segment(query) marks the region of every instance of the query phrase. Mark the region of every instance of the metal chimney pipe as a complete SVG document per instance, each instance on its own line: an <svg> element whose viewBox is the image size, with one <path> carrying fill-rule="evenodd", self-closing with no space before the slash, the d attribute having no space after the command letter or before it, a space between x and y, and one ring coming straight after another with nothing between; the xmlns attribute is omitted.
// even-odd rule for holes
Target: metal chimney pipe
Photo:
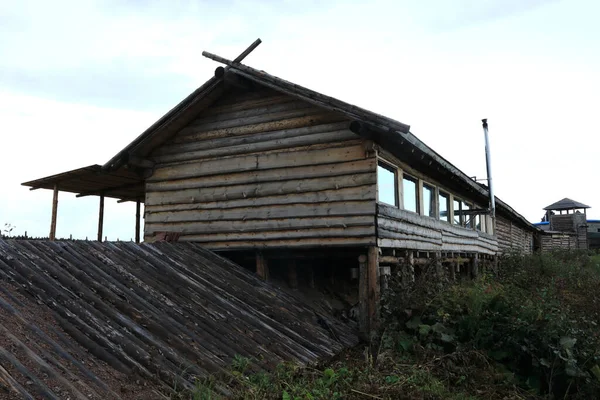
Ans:
<svg viewBox="0 0 600 400"><path fill-rule="evenodd" d="M485 144L486 162L489 194L490 200L490 213L492 220L493 234L496 235L496 216L495 209L496 211L495 203L495 199L493 187L492 176L491 158L488 132L488 128L487 119L482 119L484 133L485 139Z"/></svg>

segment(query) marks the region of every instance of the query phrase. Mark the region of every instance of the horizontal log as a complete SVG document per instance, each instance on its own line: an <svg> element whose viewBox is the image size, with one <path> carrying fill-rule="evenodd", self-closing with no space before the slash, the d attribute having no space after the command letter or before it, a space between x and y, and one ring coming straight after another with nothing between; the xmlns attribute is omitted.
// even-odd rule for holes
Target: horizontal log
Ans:
<svg viewBox="0 0 600 400"><path fill-rule="evenodd" d="M340 176L335 179L315 178L277 182L270 182L258 184L252 183L248 184L196 189L187 189L179 191L161 192L148 192L146 196L145 205L186 204L256 198L289 194L298 194L351 187L370 185L374 187L376 178L375 174L364 173L366 174L348 175Z"/></svg>
<svg viewBox="0 0 600 400"><path fill-rule="evenodd" d="M179 240L187 240L201 243L222 242L234 242L238 241L247 242L267 242L271 241L297 239L295 240L312 239L316 240L320 239L337 238L343 237L346 238L375 238L375 231L373 226L368 227L329 228L325 229L310 229L286 231L235 233L218 234L182 235Z"/></svg>
<svg viewBox="0 0 600 400"><path fill-rule="evenodd" d="M217 125L221 122L227 124L222 127L228 127L228 124L234 124L238 121L243 121L255 117L268 116L301 110L312 110L316 113L322 113L322 110L302 101L288 98L276 103L271 102L265 105L261 105L256 102L254 107L241 110L230 110L226 112L222 112L217 114L208 115L208 113L202 113L193 121L189 125L190 127L195 126L212 126Z"/></svg>
<svg viewBox="0 0 600 400"><path fill-rule="evenodd" d="M289 218L258 220L253 220L237 221L233 223L230 221L215 221L165 224L157 223L152 223L148 225L147 232L157 232L172 231L175 229L184 235L210 235L224 233L273 232L278 231L307 230L333 228L368 227L374 225L374 220L372 215L365 215L365 216L305 218Z"/></svg>
<svg viewBox="0 0 600 400"><path fill-rule="evenodd" d="M377 161L374 157L368 159L346 162L326 164L320 164L296 167L251 171L238 172L221 175L201 176L203 177L154 182L146 183L146 192L151 192L200 188L227 186L239 184L285 181L289 180L311 178L324 177L331 178L344 175L372 172L376 170Z"/></svg>
<svg viewBox="0 0 600 400"><path fill-rule="evenodd" d="M240 172L246 170L260 170L311 165L327 161L331 163L354 161L366 158L363 146L358 142L333 145L326 145L269 153L230 157L221 157L216 159L170 165L158 165L153 175L147 181L152 182L196 177Z"/></svg>
<svg viewBox="0 0 600 400"><path fill-rule="evenodd" d="M337 115L328 113L312 114L311 114L259 123L248 125L244 125L227 128L223 128L206 131L206 130L191 129L178 135L173 139L172 143L179 144L189 143L199 141L223 138L245 136L257 134L261 134L265 132L278 131L289 129L296 129L310 126L341 122L345 121Z"/></svg>
<svg viewBox="0 0 600 400"><path fill-rule="evenodd" d="M408 249L413 250L438 251L442 249L441 244L435 244L426 242L411 240L403 240L384 238L379 238L377 241L379 247L386 248Z"/></svg>
<svg viewBox="0 0 600 400"><path fill-rule="evenodd" d="M350 238L345 236L325 238L282 239L275 239L267 241L236 241L214 242L202 242L199 237L191 236L185 236L178 239L181 241L191 241L196 242L208 249L215 251L234 251L254 249L283 249L324 248L339 247L343 248L350 247L376 245L375 235L364 237L354 237ZM147 236L145 240L151 240L151 236Z"/></svg>
<svg viewBox="0 0 600 400"><path fill-rule="evenodd" d="M292 104L299 104L295 107L290 107L286 110L277 112L267 112L263 114L252 115L246 118L232 119L210 122L205 122L201 119L198 119L189 124L178 133L181 135L186 135L192 133L196 133L204 131L209 131L217 129L226 129L248 125L252 125L298 117L306 117L316 114L323 113L323 110L313 106L308 105L304 103L289 103ZM253 112L257 110L250 110Z"/></svg>
<svg viewBox="0 0 600 400"><path fill-rule="evenodd" d="M395 232L401 234L418 236L439 241L442 239L442 235L439 230L431 229L394 220L387 219L381 216L378 216L377 221L379 227L391 232Z"/></svg>
<svg viewBox="0 0 600 400"><path fill-rule="evenodd" d="M251 142L228 147L222 147L203 150L180 152L166 155L156 156L153 158L160 163L169 163L198 160L223 156L229 156L285 149L302 146L307 146L315 144L323 144L355 140L355 134L345 129L337 131L292 137L282 137L272 140Z"/></svg>
<svg viewBox="0 0 600 400"><path fill-rule="evenodd" d="M283 103L287 103L297 101L296 99L288 95L276 94L271 94L255 99L249 99L243 100L239 98L235 98L233 103L226 104L219 101L201 113L198 117L207 117L215 115L240 111L250 109L254 109L259 107Z"/></svg>
<svg viewBox="0 0 600 400"><path fill-rule="evenodd" d="M292 218L318 216L340 216L363 215L369 214L374 215L375 211L375 204L371 201L358 201L354 202L332 203L324 203L317 205L292 205L272 206L249 208L199 211L181 211L150 213L146 213L145 222L147 229L151 229L151 223L157 223L188 222L199 221L228 220L233 221L238 220Z"/></svg>
<svg viewBox="0 0 600 400"><path fill-rule="evenodd" d="M321 123L316 125L304 126L298 128L269 131L262 131L260 135L255 134L239 136L228 136L217 138L207 138L209 139L200 138L192 142L166 144L155 151L153 155L158 156L203 150L216 149L242 145L249 145L256 143L280 139L303 136L320 133L337 131L347 129L347 122L336 122L334 123Z"/></svg>
<svg viewBox="0 0 600 400"><path fill-rule="evenodd" d="M270 206L290 204L311 204L342 201L375 200L376 193L376 189L375 185L365 185L361 186L305 193L291 194L254 198L182 204L159 204L155 205L145 204L145 210L150 213L168 211L225 209L264 206ZM149 198L154 193L148 193Z"/></svg>
<svg viewBox="0 0 600 400"><path fill-rule="evenodd" d="M438 239L426 237L418 235L414 235L392 231L379 227L378 227L377 232L378 238L385 238L403 240L419 242L430 243L436 245L441 246L442 242L441 237Z"/></svg>
<svg viewBox="0 0 600 400"><path fill-rule="evenodd" d="M459 227L430 217L425 217L415 213L378 203L378 215L386 217L388 219L402 221L415 225L456 235L461 236L477 238L478 236L477 232L471 229Z"/></svg>

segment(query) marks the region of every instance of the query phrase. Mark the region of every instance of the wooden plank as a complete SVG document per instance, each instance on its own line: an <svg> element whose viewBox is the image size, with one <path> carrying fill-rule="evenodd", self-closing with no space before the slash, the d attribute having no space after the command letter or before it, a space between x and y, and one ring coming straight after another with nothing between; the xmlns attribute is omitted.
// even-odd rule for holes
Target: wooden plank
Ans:
<svg viewBox="0 0 600 400"><path fill-rule="evenodd" d="M377 221L378 227L388 232L391 232L407 236L417 236L438 241L442 241L442 234L439 230L427 228L399 221L387 219L384 217L378 216Z"/></svg>
<svg viewBox="0 0 600 400"><path fill-rule="evenodd" d="M56 237L56 228L57 218L58 196L58 185L54 184L53 195L52 208L51 221L51 225L50 229L49 240L54 241Z"/></svg>
<svg viewBox="0 0 600 400"><path fill-rule="evenodd" d="M279 93L271 90L272 91L263 91L262 96L258 98L245 99L232 92L224 95L212 105L201 113L200 112L199 117L208 117L221 114L228 113L250 109L258 108L258 107L297 101L298 100L288 95Z"/></svg>
<svg viewBox="0 0 600 400"><path fill-rule="evenodd" d="M288 262L287 268L288 274L288 282L289 286L293 289L297 289L298 288L298 284L297 265L296 260L292 258Z"/></svg>
<svg viewBox="0 0 600 400"><path fill-rule="evenodd" d="M136 214L135 233L135 241L136 243L140 243L140 217L141 217L140 213L141 209L140 201L139 199L136 203Z"/></svg>
<svg viewBox="0 0 600 400"><path fill-rule="evenodd" d="M251 220L306 217L333 216L369 215L374 215L375 209L374 203L370 201L357 201L353 202L333 203L324 203L316 205L287 205L268 207L263 207L217 210L208 210L203 212L191 211L181 211L154 213L146 212L146 224L149 224L158 222L162 223L183 222L218 220Z"/></svg>
<svg viewBox="0 0 600 400"><path fill-rule="evenodd" d="M308 204L332 202L368 200L374 200L376 189L374 185L365 185L361 186L312 192L301 194L287 194L276 196L272 196L244 199L215 201L200 203L175 204L157 205L146 205L147 209L149 213L170 211L191 210L228 209L234 208L259 207L292 204Z"/></svg>
<svg viewBox="0 0 600 400"><path fill-rule="evenodd" d="M369 158L346 162L322 164L317 164L295 167L285 167L274 169L236 172L220 175L203 176L185 179L154 182L147 182L145 191L149 192L202 188L225 186L229 186L238 184L272 182L300 179L323 177L330 178L340 176L360 173L371 172L375 169L376 163L376 158Z"/></svg>
<svg viewBox="0 0 600 400"><path fill-rule="evenodd" d="M430 243L436 245L442 245L441 237L439 238L433 238L420 235L412 234L407 234L402 232L398 232L392 231L378 227L377 234L379 238L383 238L403 240L417 241L426 243Z"/></svg>
<svg viewBox="0 0 600 400"><path fill-rule="evenodd" d="M349 188L361 186L374 186L376 177L372 174L347 175L338 177L334 180L325 178L314 178L277 182L270 182L258 184L253 183L249 184L197 189L187 189L179 191L163 192L148 192L146 198L146 205L186 204L236 200L241 199L258 199L265 197L292 194L317 192L339 188Z"/></svg>
<svg viewBox="0 0 600 400"><path fill-rule="evenodd" d="M376 245L375 236L374 236L356 237L351 237L341 236L337 237L317 238L288 239L284 238L275 239L267 241L240 241L232 242L228 241L216 242L202 242L199 237L189 236L191 237L184 236L179 239L181 242L192 241L201 245L205 248L215 251L236 251L254 249L282 249L329 248L333 247L348 248L360 246ZM150 240L152 236L146 236L145 239Z"/></svg>
<svg viewBox="0 0 600 400"><path fill-rule="evenodd" d="M156 156L153 158L160 163L170 163L197 160L211 157L228 156L270 151L317 144L325 144L333 142L338 142L349 141L355 139L355 135L346 129L336 131L292 137L280 137L277 139L266 141L249 141L249 143L226 147L214 148L203 150L180 152L166 155Z"/></svg>
<svg viewBox="0 0 600 400"><path fill-rule="evenodd" d="M363 340L369 340L369 320L368 283L368 259L367 255L360 255L358 259L359 265L359 328L360 334Z"/></svg>
<svg viewBox="0 0 600 400"><path fill-rule="evenodd" d="M154 156L160 156L205 150L212 150L229 147L243 145L288 138L305 136L314 134L346 130L351 134L347 128L348 122L324 123L315 124L315 119L310 119L302 126L298 128L268 131L262 130L260 135L253 134L238 136L229 136L208 138L202 137L192 142L166 144L155 151ZM355 135L350 137L356 139Z"/></svg>
<svg viewBox="0 0 600 400"><path fill-rule="evenodd" d="M215 233L209 232L202 234L192 234L188 235L184 233L180 236L179 240L195 241L205 243L215 242L254 241L267 241L285 239L314 239L336 237L371 237L375 235L374 227L370 226L354 226L356 227L338 228L323 228L315 229L263 231L259 232L225 233ZM151 226L147 232L153 232Z"/></svg>
<svg viewBox="0 0 600 400"><path fill-rule="evenodd" d="M203 176L228 174L248 170L262 170L313 165L318 163L323 164L326 159L330 163L348 162L365 159L365 153L360 141L350 143L314 146L298 149L291 149L285 151L230 157L224 157L198 162L192 162L173 165L158 165L152 177L148 178L149 182L199 177Z"/></svg>
<svg viewBox="0 0 600 400"><path fill-rule="evenodd" d="M216 124L217 129L223 127L229 127L233 125L227 125L219 126L220 122L231 124L242 123L250 118L257 117L266 117L280 115L286 115L286 113L302 111L304 113L311 110L316 114L321 114L325 112L301 100L293 99L289 97L282 97L279 102L268 101L267 105L255 100L253 102L254 107L237 110L230 108L219 113L210 115L204 112L187 126L196 128L208 126L208 130L214 129ZM180 133L185 136L185 131ZM334 114L328 111L327 111L328 114Z"/></svg>
<svg viewBox="0 0 600 400"><path fill-rule="evenodd" d="M312 114L260 123L249 125L245 125L228 128L216 129L208 131L202 131L191 128L177 136L172 143L188 143L202 140L259 134L265 132L301 128L308 125L317 125L338 122L342 119L338 116L323 113L321 114Z"/></svg>
<svg viewBox="0 0 600 400"><path fill-rule="evenodd" d="M102 242L103 232L104 210L104 195L100 195L99 198L99 210L98 227L97 240L98 242Z"/></svg>
<svg viewBox="0 0 600 400"><path fill-rule="evenodd" d="M379 270L379 261L378 263L379 249L375 245L368 248L368 268L368 296L369 318L369 322L368 324L370 332L375 332L378 328L378 311L380 299Z"/></svg>
<svg viewBox="0 0 600 400"><path fill-rule="evenodd" d="M269 107L265 107L263 114L254 109L250 111L252 114L244 118L239 118L223 119L215 121L205 121L201 119L193 121L180 131L181 135L206 131L235 128L242 126L253 125L300 117L308 117L315 114L324 114L323 110L302 102L296 102L283 105L286 109L279 111L268 112ZM280 106L275 106L274 109Z"/></svg>
<svg viewBox="0 0 600 400"><path fill-rule="evenodd" d="M263 253L261 252L257 252L256 255L256 274L263 280L267 281L268 279L269 273L267 260Z"/></svg>
<svg viewBox="0 0 600 400"><path fill-rule="evenodd" d="M176 229L184 234L206 234L229 233L255 232L268 231L287 231L295 229L336 228L344 228L360 226L375 226L372 215L358 216L323 217L315 218L310 217L302 218L287 218L256 220L242 220L234 221L210 220L190 222L183 223L179 222L171 223L152 223L148 222L148 227L147 232L153 232L172 231ZM199 218L203 218L200 213Z"/></svg>

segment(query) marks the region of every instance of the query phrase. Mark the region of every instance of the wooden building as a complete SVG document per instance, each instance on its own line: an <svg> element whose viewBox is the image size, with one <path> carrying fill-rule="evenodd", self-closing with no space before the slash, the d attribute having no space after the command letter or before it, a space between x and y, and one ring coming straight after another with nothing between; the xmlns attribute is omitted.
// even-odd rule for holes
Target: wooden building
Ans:
<svg viewBox="0 0 600 400"><path fill-rule="evenodd" d="M216 69L215 75L123 149L101 168L85 176L64 174L26 183L30 186L115 197L145 203L144 240L150 240L166 231L176 233L181 241L192 241L237 260L252 258L260 275L267 277L270 265L279 265L284 258L290 279L297 277L296 263L301 257L344 258L347 269L361 265L359 288L363 315L374 315L378 295L380 266L431 258L442 261L467 260L471 264L492 258L504 251L514 250L532 252L535 227L508 205L497 198L495 225L488 213L489 194L486 187L476 182L413 135L408 125L308 89L240 63L241 58L231 61L206 53L208 57L227 65ZM332 265L329 260L323 264L313 262L307 280L311 283L314 265Z"/></svg>
<svg viewBox="0 0 600 400"><path fill-rule="evenodd" d="M589 224L587 218L587 210L589 206L568 198L565 198L544 208L546 212L542 222L534 224L543 230L543 232L540 237L541 251L549 251L561 249L570 250L587 250L589 247L589 243L590 233L588 228Z"/></svg>

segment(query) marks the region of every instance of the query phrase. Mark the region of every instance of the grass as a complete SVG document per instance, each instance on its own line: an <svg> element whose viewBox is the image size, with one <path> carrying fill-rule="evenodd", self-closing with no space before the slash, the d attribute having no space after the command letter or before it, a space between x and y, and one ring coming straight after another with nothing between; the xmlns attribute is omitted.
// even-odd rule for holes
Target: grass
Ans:
<svg viewBox="0 0 600 400"><path fill-rule="evenodd" d="M250 372L260 370L250 359L236 355L227 375L196 383L193 390L178 393L176 398L205 399L222 399L215 389L215 382L220 382L231 391L227 398L301 400L326 399L580 399L600 398L600 290L600 256L583 253L556 253L542 255L505 257L497 274L483 273L477 280L452 283L438 277L433 279L435 271L427 271L413 283L408 285L393 280L382 302L381 313L382 325L373 348L362 346L351 349L320 365L302 367L291 364L281 364L274 371Z"/></svg>

